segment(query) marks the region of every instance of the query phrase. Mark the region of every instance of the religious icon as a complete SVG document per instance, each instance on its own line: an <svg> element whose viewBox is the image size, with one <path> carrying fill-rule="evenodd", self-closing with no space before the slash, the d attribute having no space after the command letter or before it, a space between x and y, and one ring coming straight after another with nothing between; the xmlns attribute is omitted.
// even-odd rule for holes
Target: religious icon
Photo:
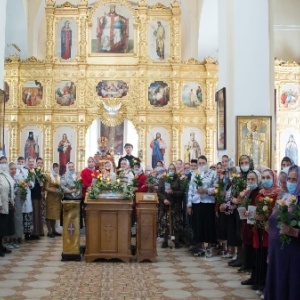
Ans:
<svg viewBox="0 0 300 300"><path fill-rule="evenodd" d="M294 164L297 165L298 165L298 148L294 138L294 136L295 135L291 134L289 135L289 139L286 145L285 150L285 156L286 156L293 160Z"/></svg>
<svg viewBox="0 0 300 300"><path fill-rule="evenodd" d="M148 41L149 47L149 54L150 58L154 61L163 61L167 59L170 55L170 27L168 22L162 19L155 19L150 22L148 26L148 35L149 43Z"/></svg>
<svg viewBox="0 0 300 300"><path fill-rule="evenodd" d="M66 166L68 162L70 162L72 146L67 137L67 135L65 132L62 136L62 138L58 145L57 151L59 152L59 174L62 175L66 172Z"/></svg>
<svg viewBox="0 0 300 300"><path fill-rule="evenodd" d="M150 144L150 148L152 149L152 168L154 168L157 166L157 162L160 161L164 161L164 157L165 151L167 147L165 141L162 139L161 134L160 132L157 132L155 137L152 140Z"/></svg>
<svg viewBox="0 0 300 300"><path fill-rule="evenodd" d="M98 83L98 84L96 88L97 94L103 98L108 98L112 97L117 98L121 98L126 96L128 92L128 87L126 82L119 80L103 80Z"/></svg>
<svg viewBox="0 0 300 300"><path fill-rule="evenodd" d="M193 159L198 159L198 158L201 154L201 149L199 144L195 139L195 132L190 132L190 139L186 145L184 147L184 160L185 162L189 162Z"/></svg>
<svg viewBox="0 0 300 300"><path fill-rule="evenodd" d="M261 165L270 166L271 164L271 117L266 117L256 116L251 117L243 116L244 117L239 116L237 119L237 124L238 136L237 145L238 149L237 153L238 157L244 154L249 155L253 160L255 167Z"/></svg>
<svg viewBox="0 0 300 300"><path fill-rule="evenodd" d="M123 149L124 129L124 122L116 126L108 126L101 122L101 135L102 137L106 137L108 140L108 148L109 154L114 155L122 155L123 153Z"/></svg>
<svg viewBox="0 0 300 300"><path fill-rule="evenodd" d="M281 100L281 104L286 108L293 109L297 107L298 106L298 102L299 92L297 85L296 85L292 83L286 83L282 88Z"/></svg>
<svg viewBox="0 0 300 300"><path fill-rule="evenodd" d="M24 103L28 106L35 106L39 105L42 101L43 95L43 88L41 84L41 83L36 80L32 81L28 81L23 84L22 89L22 99Z"/></svg>
<svg viewBox="0 0 300 300"><path fill-rule="evenodd" d="M152 105L156 107L161 107L167 105L169 101L169 88L167 84L165 82L161 81L156 81L151 83L149 88L148 91L148 99L151 105Z"/></svg>
<svg viewBox="0 0 300 300"><path fill-rule="evenodd" d="M55 92L56 102L62 106L69 106L75 103L76 97L76 87L73 81L62 81L58 83L55 88Z"/></svg>
<svg viewBox="0 0 300 300"><path fill-rule="evenodd" d="M61 58L66 60L71 58L72 39L72 30L70 27L70 21L68 20L67 19L64 23L64 25L61 30Z"/></svg>
<svg viewBox="0 0 300 300"><path fill-rule="evenodd" d="M182 90L182 101L186 106L190 107L194 107L199 106L202 102L202 90L200 85L196 82L189 82L185 84L184 83Z"/></svg>
<svg viewBox="0 0 300 300"><path fill-rule="evenodd" d="M127 53L133 51L133 24L131 14L129 10L125 7L117 3L111 3L102 6L97 10L93 20L92 33L92 52L101 53Z"/></svg>
<svg viewBox="0 0 300 300"><path fill-rule="evenodd" d="M39 157L39 147L38 136L34 137L34 132L30 131L32 132L29 132L28 137L25 143L24 150L24 156L25 160L28 158L33 158L35 159Z"/></svg>

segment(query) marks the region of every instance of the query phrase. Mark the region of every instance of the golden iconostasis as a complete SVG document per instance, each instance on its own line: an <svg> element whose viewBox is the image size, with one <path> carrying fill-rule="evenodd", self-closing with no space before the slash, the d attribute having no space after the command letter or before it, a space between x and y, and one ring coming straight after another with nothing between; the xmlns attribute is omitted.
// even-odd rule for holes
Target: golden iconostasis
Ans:
<svg viewBox="0 0 300 300"><path fill-rule="evenodd" d="M5 125L5 148L10 160L15 160L19 156L43 156L47 169L54 162L76 161L78 171L85 167L87 156L97 151L97 139L104 134L109 138L109 147L117 155L121 155L125 143L134 139L136 153L147 165L151 165L156 159L161 158L168 163L179 158L187 160L205 153L212 164L218 155L217 148L217 125L215 95L218 82L218 67L216 61L210 57L201 62L192 58L187 61L181 61L181 11L179 1L174 1L169 8L159 3L151 7L143 0L135 7L127 0L99 0L89 7L87 1L80 0L78 5L67 3L57 6L54 0L46 0L46 36L45 59L41 61L33 57L22 61L15 55L5 61L5 87L7 95ZM276 142L277 146L285 143L286 136L292 134L296 137L300 133L298 100L299 90L299 66L278 66L276 68L276 81L277 97L292 85L296 105L278 103L277 117L281 118L286 112L293 112L297 120L292 132L286 124L278 124L277 132L283 136ZM281 77L289 70L297 75L292 78ZM283 153L276 152L276 161ZM218 131L219 135L225 134Z"/></svg>

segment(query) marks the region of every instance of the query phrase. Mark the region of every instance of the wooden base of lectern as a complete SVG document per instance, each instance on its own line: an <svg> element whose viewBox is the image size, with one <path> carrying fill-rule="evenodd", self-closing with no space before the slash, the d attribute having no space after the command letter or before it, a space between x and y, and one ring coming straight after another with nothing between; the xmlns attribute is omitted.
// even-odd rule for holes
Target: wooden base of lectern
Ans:
<svg viewBox="0 0 300 300"><path fill-rule="evenodd" d="M72 260L79 261L81 260L80 247L80 201L72 200L62 201L63 207L63 225L64 223L63 230L63 251L61 255L62 256L61 260L64 261Z"/></svg>
<svg viewBox="0 0 300 300"><path fill-rule="evenodd" d="M132 202L131 200L109 199L93 199L85 198L86 209L86 244L85 257L87 262L91 262L97 259L119 259L125 262L129 262L132 257L130 248L131 234L131 226Z"/></svg>
<svg viewBox="0 0 300 300"><path fill-rule="evenodd" d="M142 261L147 260L154 262L156 261L157 253L156 247L157 235L157 215L158 211L157 207L158 199L156 193L136 193L137 213L137 253L136 257L138 262Z"/></svg>

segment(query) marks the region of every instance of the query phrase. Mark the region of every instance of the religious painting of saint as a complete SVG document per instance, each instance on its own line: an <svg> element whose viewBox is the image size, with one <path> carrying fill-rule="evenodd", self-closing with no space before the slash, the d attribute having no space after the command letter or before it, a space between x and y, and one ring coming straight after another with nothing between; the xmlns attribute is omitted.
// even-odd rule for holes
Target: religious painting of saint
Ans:
<svg viewBox="0 0 300 300"><path fill-rule="evenodd" d="M32 81L28 81L23 84L22 89L22 101L28 106L35 106L40 105L43 99L43 88L41 84L41 83L36 80Z"/></svg>
<svg viewBox="0 0 300 300"><path fill-rule="evenodd" d="M269 166L271 165L271 117L253 116L237 116L237 145L238 149L237 154L237 162L239 157L243 154L249 155L253 160L255 167L260 165Z"/></svg>
<svg viewBox="0 0 300 300"><path fill-rule="evenodd" d="M182 85L182 100L183 104L189 107L194 107L199 106L202 102L202 89L198 82L188 82Z"/></svg>
<svg viewBox="0 0 300 300"><path fill-rule="evenodd" d="M59 165L59 174L62 175L66 172L67 162L71 162L75 163L76 147L76 134L75 130L71 127L67 126L62 126L57 129L54 133L54 137L53 144L54 142L53 151L54 162L58 163Z"/></svg>
<svg viewBox="0 0 300 300"><path fill-rule="evenodd" d="M279 147L279 161L284 157L286 156L290 158L297 166L299 163L299 147L300 133L297 128L293 127L287 127L280 131L280 137L279 135L278 141L280 141Z"/></svg>
<svg viewBox="0 0 300 300"><path fill-rule="evenodd" d="M168 104L170 95L169 94L169 89L168 84L162 81L155 81L151 83L148 89L148 99L151 105L155 106L156 107L162 107Z"/></svg>
<svg viewBox="0 0 300 300"><path fill-rule="evenodd" d="M168 22L162 19L153 19L148 25L148 35L149 55L152 61L164 61L168 59L170 55L170 26Z"/></svg>
<svg viewBox="0 0 300 300"><path fill-rule="evenodd" d="M41 156L42 156L41 150L43 149L42 146L42 134L40 130L40 129L32 127L27 127L22 130L21 139L21 145L23 145L24 152L24 156L25 160L30 157L35 159Z"/></svg>
<svg viewBox="0 0 300 300"><path fill-rule="evenodd" d="M170 135L166 128L162 127L153 127L150 131L147 137L147 142L149 146L149 153L147 156L148 160L146 165L151 165L154 169L156 166L158 161L163 161L166 165L169 164L170 158L169 160L170 140Z"/></svg>
<svg viewBox="0 0 300 300"><path fill-rule="evenodd" d="M103 98L111 98L109 97L117 98L121 98L127 96L128 91L128 87L127 83L121 80L103 80L98 83L96 87L96 91L98 95L99 96Z"/></svg>
<svg viewBox="0 0 300 300"><path fill-rule="evenodd" d="M7 82L4 82L4 86L5 98L5 102L8 102L9 100L9 86Z"/></svg>
<svg viewBox="0 0 300 300"><path fill-rule="evenodd" d="M76 87L74 82L70 81L60 81L55 87L55 95L56 103L61 105L62 106L69 106L75 103L76 99Z"/></svg>
<svg viewBox="0 0 300 300"><path fill-rule="evenodd" d="M92 21L91 44L91 53L133 53L134 45L133 20L132 15L129 9L123 5L116 3L109 3L101 6L97 9L93 17Z"/></svg>
<svg viewBox="0 0 300 300"><path fill-rule="evenodd" d="M124 122L116 126L109 126L101 122L101 129L100 127L101 137L107 138L107 145L108 153L113 156L116 155L121 155L123 154L124 134Z"/></svg>
<svg viewBox="0 0 300 300"><path fill-rule="evenodd" d="M299 88L296 84L292 83L288 83L282 86L281 97L280 101L281 105L282 106L289 109L294 109L298 107L299 89Z"/></svg>
<svg viewBox="0 0 300 300"><path fill-rule="evenodd" d="M288 141L285 148L285 156L286 156L292 159L295 165L298 165L298 147L297 145L293 134L290 134L289 137Z"/></svg>
<svg viewBox="0 0 300 300"><path fill-rule="evenodd" d="M78 28L77 24L75 20L71 18L64 18L58 23L56 33L56 54L62 61L66 60L70 61L70 60L74 59L77 54L78 34Z"/></svg>
<svg viewBox="0 0 300 300"><path fill-rule="evenodd" d="M72 146L68 138L66 133L63 133L62 137L58 145L57 151L59 152L59 174L62 175L66 172L66 166L68 162L70 162Z"/></svg>
<svg viewBox="0 0 300 300"><path fill-rule="evenodd" d="M192 158L193 159L198 159L198 157L202 154L201 149L202 146L203 148L203 135L200 129L199 129L195 127L188 127L183 130L181 137L182 145L181 149L183 154L184 162L190 162Z"/></svg>
<svg viewBox="0 0 300 300"><path fill-rule="evenodd" d="M225 87L216 92L215 97L216 104L217 108L217 112L216 116L217 122L217 149L220 150L225 150L226 148L226 89Z"/></svg>

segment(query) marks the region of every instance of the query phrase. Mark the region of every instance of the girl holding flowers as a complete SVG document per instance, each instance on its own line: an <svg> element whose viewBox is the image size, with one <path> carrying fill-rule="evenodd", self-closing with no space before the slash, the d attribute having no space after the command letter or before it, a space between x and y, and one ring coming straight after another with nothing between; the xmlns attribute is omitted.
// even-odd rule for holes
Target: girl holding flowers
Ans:
<svg viewBox="0 0 300 300"><path fill-rule="evenodd" d="M299 269L300 256L299 215L295 215L296 211L299 212L300 180L300 168L294 165L289 168L287 178L287 187L289 194L285 194L283 198L277 201L277 205L269 219L269 242L268 265L265 293L265 299L270 300L279 300L283 299L288 300L300 299L300 290L298 284L300 281L300 267ZM291 226L295 223L299 223L295 226ZM281 243L286 240L288 243Z"/></svg>

